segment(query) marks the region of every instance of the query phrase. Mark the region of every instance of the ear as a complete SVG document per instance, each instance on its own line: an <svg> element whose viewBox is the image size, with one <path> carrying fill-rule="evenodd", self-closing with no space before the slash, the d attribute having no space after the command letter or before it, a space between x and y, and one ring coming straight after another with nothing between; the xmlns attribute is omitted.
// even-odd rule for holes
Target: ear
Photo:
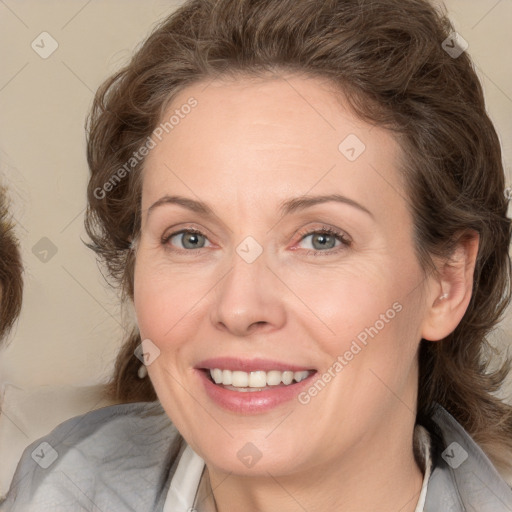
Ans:
<svg viewBox="0 0 512 512"><path fill-rule="evenodd" d="M129 250L134 252L135 253L136 253L139 245L139 241L140 237L139 235L135 236L130 236L129 239L130 244L129 246Z"/></svg>
<svg viewBox="0 0 512 512"><path fill-rule="evenodd" d="M474 271L479 245L479 236L477 232L471 231L462 236L450 258L441 262L437 265L437 276L432 276L427 297L427 310L422 327L422 338L432 341L439 341L453 332L464 316L472 296Z"/></svg>
<svg viewBox="0 0 512 512"><path fill-rule="evenodd" d="M129 297L128 297L124 303L123 304L124 312L126 315L127 320L135 327L138 329L138 321L136 311L134 305L133 299Z"/></svg>

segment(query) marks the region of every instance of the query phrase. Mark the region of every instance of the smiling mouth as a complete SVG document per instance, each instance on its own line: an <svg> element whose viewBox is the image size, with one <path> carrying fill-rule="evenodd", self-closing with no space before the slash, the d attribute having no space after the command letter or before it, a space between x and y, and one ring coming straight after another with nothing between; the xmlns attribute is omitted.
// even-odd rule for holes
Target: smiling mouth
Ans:
<svg viewBox="0 0 512 512"><path fill-rule="evenodd" d="M276 388L291 386L304 380L316 372L315 370L293 371L280 371L276 370L266 371L260 370L248 372L225 369L213 368L203 370L209 380L220 387L234 391L245 392L250 392L268 390Z"/></svg>

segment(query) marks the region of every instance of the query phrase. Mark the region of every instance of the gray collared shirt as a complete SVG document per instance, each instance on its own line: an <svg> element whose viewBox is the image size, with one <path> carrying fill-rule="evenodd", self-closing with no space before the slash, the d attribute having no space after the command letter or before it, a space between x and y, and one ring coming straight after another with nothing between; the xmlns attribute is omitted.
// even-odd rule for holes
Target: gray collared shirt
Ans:
<svg viewBox="0 0 512 512"><path fill-rule="evenodd" d="M115 405L100 409L64 422L45 437L31 444L25 451L18 466L5 501L0 506L1 512L57 512L61 511L114 512L162 512L172 479L186 444L158 402ZM448 412L438 405L432 418L437 431L432 433L431 455L433 467L428 483L424 512L512 512L512 491L480 448Z"/></svg>

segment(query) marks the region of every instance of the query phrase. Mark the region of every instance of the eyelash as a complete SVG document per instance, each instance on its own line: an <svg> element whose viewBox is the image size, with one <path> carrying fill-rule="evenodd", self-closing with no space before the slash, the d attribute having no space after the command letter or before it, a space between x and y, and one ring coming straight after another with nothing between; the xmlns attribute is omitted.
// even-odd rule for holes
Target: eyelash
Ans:
<svg viewBox="0 0 512 512"><path fill-rule="evenodd" d="M298 233L301 238L300 238L299 242L310 235L319 234L324 234L332 236L341 242L341 247L320 251L321 250L306 250L306 255L311 256L315 256L332 255L351 246L351 240L342 232L328 226L322 226L321 228L312 230L306 230ZM161 242L169 250L181 253L196 254L202 248L196 249L169 249L169 243L170 239L177 235L187 233L196 234L207 237L200 231L193 228L186 228L162 237Z"/></svg>

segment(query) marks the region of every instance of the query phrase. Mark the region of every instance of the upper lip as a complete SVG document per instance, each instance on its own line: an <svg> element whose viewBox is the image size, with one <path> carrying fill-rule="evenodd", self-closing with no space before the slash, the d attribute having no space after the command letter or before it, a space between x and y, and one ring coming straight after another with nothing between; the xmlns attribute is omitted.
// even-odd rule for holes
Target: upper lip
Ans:
<svg viewBox="0 0 512 512"><path fill-rule="evenodd" d="M314 370L310 367L296 365L291 363L259 358L250 359L246 359L230 357L220 357L203 360L195 366L198 369L217 369L249 372L256 371L270 371L274 370L281 371L301 371Z"/></svg>

